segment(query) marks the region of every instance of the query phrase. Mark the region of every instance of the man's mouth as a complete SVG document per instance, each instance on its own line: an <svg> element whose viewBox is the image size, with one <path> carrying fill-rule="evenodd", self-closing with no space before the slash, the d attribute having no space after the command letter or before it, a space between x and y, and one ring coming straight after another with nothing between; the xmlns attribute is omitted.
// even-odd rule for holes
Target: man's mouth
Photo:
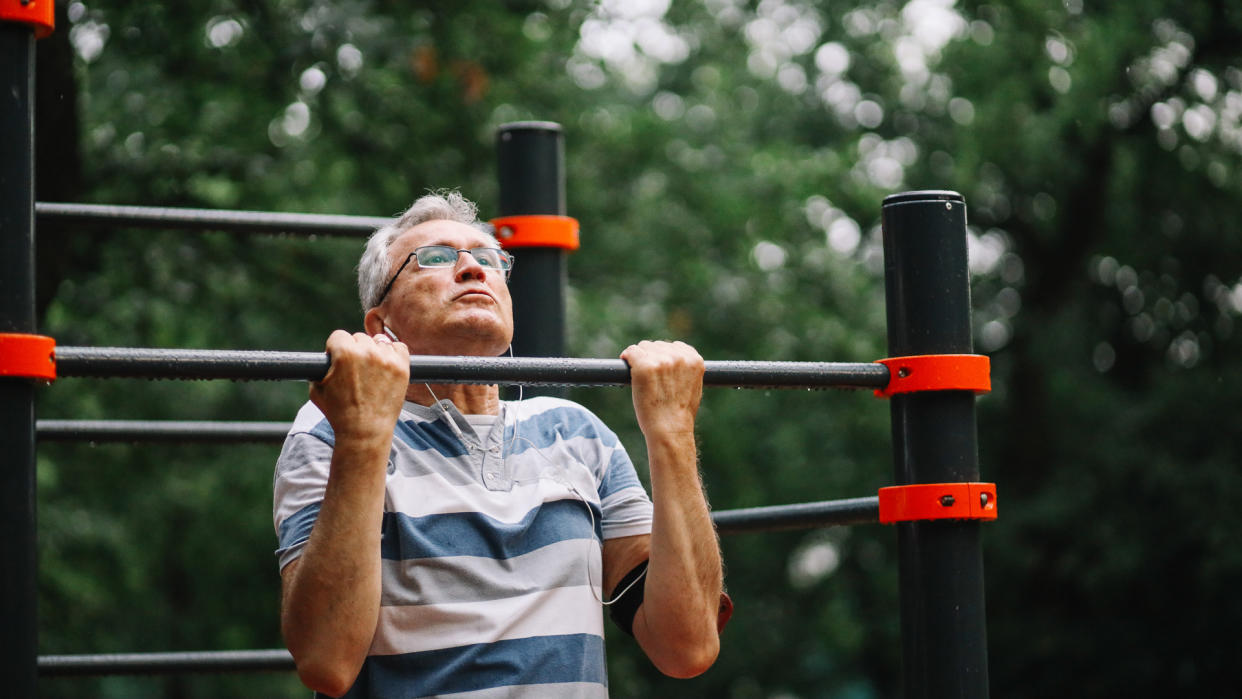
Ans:
<svg viewBox="0 0 1242 699"><path fill-rule="evenodd" d="M455 298L455 300L474 296L483 296L494 301L494 298L490 292L482 289L470 289L458 294Z"/></svg>

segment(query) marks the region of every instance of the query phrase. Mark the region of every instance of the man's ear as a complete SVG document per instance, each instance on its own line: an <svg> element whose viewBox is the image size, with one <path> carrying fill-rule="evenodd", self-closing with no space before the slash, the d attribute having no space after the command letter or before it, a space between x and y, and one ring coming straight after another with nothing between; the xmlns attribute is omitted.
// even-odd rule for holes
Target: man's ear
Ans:
<svg viewBox="0 0 1242 699"><path fill-rule="evenodd" d="M364 326L368 335L372 336L383 333L384 329L384 321L381 311L377 306L367 311L364 317Z"/></svg>

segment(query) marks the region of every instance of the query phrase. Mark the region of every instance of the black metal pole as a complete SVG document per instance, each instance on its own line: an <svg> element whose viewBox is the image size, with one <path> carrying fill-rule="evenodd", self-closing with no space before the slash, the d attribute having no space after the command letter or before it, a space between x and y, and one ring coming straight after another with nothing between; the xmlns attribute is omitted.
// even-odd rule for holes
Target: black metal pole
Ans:
<svg viewBox="0 0 1242 699"><path fill-rule="evenodd" d="M326 353L296 352L60 346L55 349L56 372L59 377L124 377L158 379L298 380L321 380L330 367ZM620 359L517 357L475 357L415 355L410 358L410 380L443 383L488 384L623 386L630 383L629 367ZM889 385L890 369L879 363L856 363L706 360L704 385L746 388L822 389L827 388L881 388Z"/></svg>
<svg viewBox="0 0 1242 699"><path fill-rule="evenodd" d="M244 234L275 234L368 236L378 228L392 222L390 218L360 216L158 207L42 202L38 202L35 209L38 222L73 224L76 230L91 232L98 228L119 228L123 227L207 231L221 231Z"/></svg>
<svg viewBox="0 0 1242 699"><path fill-rule="evenodd" d="M285 649L264 649L239 651L205 651L71 655L51 655L40 657L38 663L40 674L49 677L218 673L261 672L276 672L296 670L291 654Z"/></svg>
<svg viewBox="0 0 1242 699"><path fill-rule="evenodd" d="M499 126L497 134L499 195L498 214L502 216L529 215L566 215L563 133L559 124L551 122L515 122ZM564 249L553 247L523 247L513 251L517 260L509 283L514 305L515 327L513 351L516 356L539 357L565 357L565 293L567 282L567 255ZM526 390L529 395L565 396L566 390L559 386Z"/></svg>
<svg viewBox="0 0 1242 699"><path fill-rule="evenodd" d="M0 378L0 474L0 588L0 672L8 697L37 697L36 537L34 384L29 378ZM32 25L0 20L0 333L31 333L35 332L34 273L34 129L33 106L34 82L34 38Z"/></svg>
<svg viewBox="0 0 1242 699"><path fill-rule="evenodd" d="M898 524L899 564L904 686L907 699L939 697L974 699L989 696L983 573L979 522L945 520ZM886 197L882 208L889 353L893 357L926 354L972 353L965 200L955 192L923 191ZM937 391L898 395L890 399L896 484L979 481L974 394L966 391Z"/></svg>
<svg viewBox="0 0 1242 699"><path fill-rule="evenodd" d="M235 443L283 443L291 426L290 422L190 421L93 420L52 420L40 419L36 422L38 443L57 442L125 443L145 442L230 444Z"/></svg>
<svg viewBox="0 0 1242 699"><path fill-rule="evenodd" d="M722 536L742 533L798 530L829 526L846 526L864 524L873 524L879 521L879 498L875 496L839 500L748 508L713 512L711 516L718 532Z"/></svg>

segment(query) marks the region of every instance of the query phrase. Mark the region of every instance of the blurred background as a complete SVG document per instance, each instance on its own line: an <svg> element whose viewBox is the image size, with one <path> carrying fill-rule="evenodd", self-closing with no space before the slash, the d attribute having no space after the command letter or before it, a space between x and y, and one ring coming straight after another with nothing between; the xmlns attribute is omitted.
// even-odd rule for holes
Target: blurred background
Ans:
<svg viewBox="0 0 1242 699"><path fill-rule="evenodd" d="M495 127L530 118L564 125L569 213L582 223L582 247L569 259L569 355L612 358L638 338L685 339L710 359L869 361L886 356L879 212L884 195L912 189L954 189L967 198L976 350L992 356L994 391L979 400L981 475L999 485L1002 517L984 528L991 685L995 697L1170 697L1233 686L1241 620L1242 364L1242 5L1215 0L806 2L799 0L333 0L60 1L56 34L38 43L38 200L392 216L429 188L455 187L496 213ZM42 444L38 460L40 654L280 648L270 487L276 446ZM319 351L331 329L360 327L354 280L360 240L93 228L41 225L38 239L39 329L62 344ZM738 607L714 669L688 682L662 678L627 639L610 634L609 667L614 697L881 698L901 691L894 529L877 526L726 537L727 582ZM866 496L892 482L888 406L867 393L707 390L700 417L702 468L712 506L722 509ZM306 384L70 379L39 391L40 418L289 420L306 397ZM307 693L292 674L41 680L45 697L304 697ZM582 389L571 393L620 432L646 474L627 389Z"/></svg>

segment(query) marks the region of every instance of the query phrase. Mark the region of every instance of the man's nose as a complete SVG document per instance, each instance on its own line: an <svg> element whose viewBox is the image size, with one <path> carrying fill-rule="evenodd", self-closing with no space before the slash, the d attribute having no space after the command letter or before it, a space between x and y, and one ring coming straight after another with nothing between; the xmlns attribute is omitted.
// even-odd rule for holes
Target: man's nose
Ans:
<svg viewBox="0 0 1242 699"><path fill-rule="evenodd" d="M484 278L486 270L470 252L466 250L458 250L458 257L455 276L459 280L480 279Z"/></svg>

